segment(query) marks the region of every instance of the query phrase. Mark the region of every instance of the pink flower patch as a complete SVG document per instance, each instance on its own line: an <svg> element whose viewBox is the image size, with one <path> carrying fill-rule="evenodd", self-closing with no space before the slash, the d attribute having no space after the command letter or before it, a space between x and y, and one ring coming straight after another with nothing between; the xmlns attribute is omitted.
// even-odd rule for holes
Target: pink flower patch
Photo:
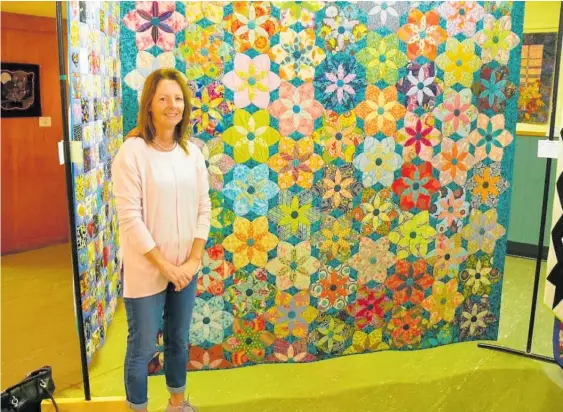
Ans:
<svg viewBox="0 0 563 412"><path fill-rule="evenodd" d="M240 53L235 56L234 65L234 69L225 75L222 82L230 89L234 91L234 100L236 107L243 108L253 104L260 108L267 108L270 100L270 92L278 88L280 84L280 79L278 75L270 71L271 61L267 55L259 55L253 58Z"/></svg>
<svg viewBox="0 0 563 412"><path fill-rule="evenodd" d="M279 98L269 108L270 113L279 120L280 134L287 136L296 131L306 136L312 134L314 130L314 121L323 114L323 106L314 98L314 87L312 83L306 83L296 87L289 83L283 82L280 87Z"/></svg>

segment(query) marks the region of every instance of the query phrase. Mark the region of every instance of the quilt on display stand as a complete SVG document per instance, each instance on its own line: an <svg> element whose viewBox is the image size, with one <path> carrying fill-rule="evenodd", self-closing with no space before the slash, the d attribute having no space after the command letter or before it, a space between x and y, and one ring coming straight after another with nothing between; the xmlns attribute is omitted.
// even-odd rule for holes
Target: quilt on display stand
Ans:
<svg viewBox="0 0 563 412"><path fill-rule="evenodd" d="M238 367L268 362L306 362L371 351L424 349L459 342L497 338L513 165L524 4L513 2L164 2L121 2L121 48L125 132L134 128L140 91L148 74L159 67L176 67L184 73L193 93L193 140L207 160L213 205L212 228L201 269L190 337L189 370ZM151 374L163 373L162 334L158 334L158 350L149 368Z"/></svg>
<svg viewBox="0 0 563 412"><path fill-rule="evenodd" d="M73 153L72 160L74 196L76 226L81 298L88 364L99 348L104 344L106 331L112 319L121 290L121 265L119 256L118 227L115 203L112 193L111 174L111 161L122 143L121 84L119 53L120 14L118 2L82 1L69 1L69 65L71 112L71 137L74 147L80 146L80 157Z"/></svg>

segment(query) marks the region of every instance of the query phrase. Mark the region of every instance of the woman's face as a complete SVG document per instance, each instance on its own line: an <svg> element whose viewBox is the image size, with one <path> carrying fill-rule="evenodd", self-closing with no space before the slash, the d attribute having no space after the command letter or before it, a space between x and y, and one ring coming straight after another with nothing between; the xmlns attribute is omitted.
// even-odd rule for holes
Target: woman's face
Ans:
<svg viewBox="0 0 563 412"><path fill-rule="evenodd" d="M185 103L181 87L175 80L170 80L166 79L160 81L157 85L156 91L151 103L152 120L155 128L164 128L168 129L173 128L182 121Z"/></svg>

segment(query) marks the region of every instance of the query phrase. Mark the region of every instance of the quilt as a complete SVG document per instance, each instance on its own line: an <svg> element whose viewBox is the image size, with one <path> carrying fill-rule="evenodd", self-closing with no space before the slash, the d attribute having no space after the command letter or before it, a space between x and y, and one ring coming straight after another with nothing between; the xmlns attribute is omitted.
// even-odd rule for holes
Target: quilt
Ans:
<svg viewBox="0 0 563 412"><path fill-rule="evenodd" d="M115 203L112 193L111 174L111 161L122 143L121 92L121 83L119 53L120 14L118 2L82 1L70 1L68 24L70 36L68 51L71 114L72 166L72 185L74 189L74 210L69 212L75 215L77 242L76 247L79 261L81 302L88 364L98 349L104 344L106 333L114 314L118 298L121 294L121 266L119 257L118 226Z"/></svg>
<svg viewBox="0 0 563 412"><path fill-rule="evenodd" d="M181 69L192 91L193 123L191 139L203 151L209 172L213 207L212 228L198 282L198 291L190 334L190 370L239 367L269 362L309 362L339 356L386 350L415 350L466 341L497 339L509 211L520 72L524 4L515 2L324 2L320 1L194 2L121 2L121 44L124 132L135 126L139 96L148 73L163 66ZM163 372L162 334L149 370L153 375Z"/></svg>

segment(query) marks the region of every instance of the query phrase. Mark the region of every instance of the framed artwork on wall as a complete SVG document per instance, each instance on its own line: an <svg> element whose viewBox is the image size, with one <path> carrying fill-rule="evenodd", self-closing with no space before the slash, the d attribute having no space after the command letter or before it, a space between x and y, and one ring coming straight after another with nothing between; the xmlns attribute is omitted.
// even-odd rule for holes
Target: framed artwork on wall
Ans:
<svg viewBox="0 0 563 412"><path fill-rule="evenodd" d="M40 88L39 65L31 64L9 63L1 63L1 117L40 117L42 114L41 107Z"/></svg>
<svg viewBox="0 0 563 412"><path fill-rule="evenodd" d="M518 122L522 123L542 125L547 125L549 119L551 94L553 86L557 33L530 33L524 34L523 38L520 89L520 95L518 105Z"/></svg>

